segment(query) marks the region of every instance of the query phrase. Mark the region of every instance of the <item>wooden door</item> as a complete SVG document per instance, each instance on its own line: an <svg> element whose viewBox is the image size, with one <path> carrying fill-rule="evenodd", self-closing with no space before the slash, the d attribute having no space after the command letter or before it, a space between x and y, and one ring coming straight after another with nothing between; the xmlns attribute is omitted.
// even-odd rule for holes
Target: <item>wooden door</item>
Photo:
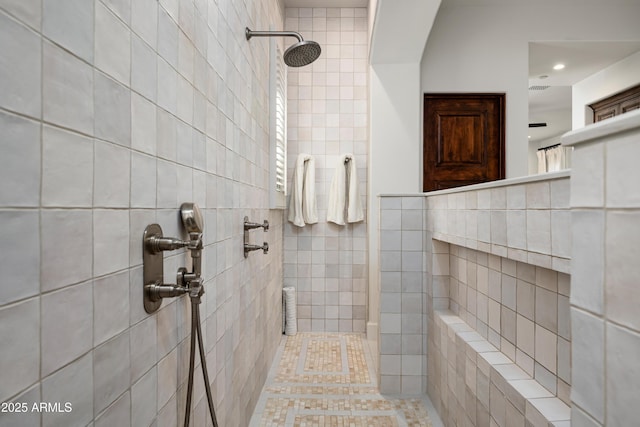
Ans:
<svg viewBox="0 0 640 427"><path fill-rule="evenodd" d="M505 178L505 143L504 138L505 94L424 94L423 191L438 190Z"/></svg>

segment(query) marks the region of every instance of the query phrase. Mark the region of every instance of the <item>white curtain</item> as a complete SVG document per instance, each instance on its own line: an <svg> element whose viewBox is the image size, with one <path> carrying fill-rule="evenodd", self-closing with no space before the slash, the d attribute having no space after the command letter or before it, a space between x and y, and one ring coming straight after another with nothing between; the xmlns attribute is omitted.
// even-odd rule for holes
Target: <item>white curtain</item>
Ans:
<svg viewBox="0 0 640 427"><path fill-rule="evenodd" d="M538 165L538 174L547 172L547 167L545 150L539 150L537 151Z"/></svg>
<svg viewBox="0 0 640 427"><path fill-rule="evenodd" d="M553 147L544 148L537 151L538 165L538 173L554 172L566 169L570 167L570 153L572 149L571 147L555 146Z"/></svg>

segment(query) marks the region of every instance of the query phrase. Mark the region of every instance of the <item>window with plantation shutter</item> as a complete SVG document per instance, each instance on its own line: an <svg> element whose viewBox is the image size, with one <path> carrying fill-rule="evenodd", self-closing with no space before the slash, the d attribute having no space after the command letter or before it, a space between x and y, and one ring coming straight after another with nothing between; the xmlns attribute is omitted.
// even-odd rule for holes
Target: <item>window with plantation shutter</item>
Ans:
<svg viewBox="0 0 640 427"><path fill-rule="evenodd" d="M271 177L270 194L270 208L285 208L286 200L286 159L287 143L286 139L287 121L287 115L286 106L287 102L286 93L287 84L286 79L286 67L284 63L282 50L279 44L276 40L272 39L270 53L271 58L270 71L271 124L270 127L270 140L271 158L270 173Z"/></svg>

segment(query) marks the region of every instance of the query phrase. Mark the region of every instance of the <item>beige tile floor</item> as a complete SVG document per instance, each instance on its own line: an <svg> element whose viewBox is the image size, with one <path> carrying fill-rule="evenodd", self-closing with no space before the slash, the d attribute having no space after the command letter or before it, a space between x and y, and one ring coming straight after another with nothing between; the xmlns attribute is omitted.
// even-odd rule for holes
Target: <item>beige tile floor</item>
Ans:
<svg viewBox="0 0 640 427"><path fill-rule="evenodd" d="M252 418L250 427L308 427L312 426L351 427L405 427L414 426L439 427L439 419L432 423L427 408L430 404L427 399L418 397L382 396L379 392L367 343L362 335L346 333L299 333L294 336L284 337Z"/></svg>

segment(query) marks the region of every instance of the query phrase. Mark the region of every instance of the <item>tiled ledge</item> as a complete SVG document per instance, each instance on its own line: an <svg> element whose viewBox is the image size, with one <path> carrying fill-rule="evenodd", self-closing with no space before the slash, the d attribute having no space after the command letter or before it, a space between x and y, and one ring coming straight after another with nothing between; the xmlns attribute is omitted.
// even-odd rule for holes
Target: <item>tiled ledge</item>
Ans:
<svg viewBox="0 0 640 427"><path fill-rule="evenodd" d="M436 344L430 348L432 364L447 372L429 372L436 378L440 378L438 396L449 396L448 401L436 402L436 406L443 405L446 413L459 417L468 416L473 425L489 425L489 418L493 418L495 424L513 426L525 425L535 427L570 427L570 407L552 394L475 331L459 317L448 310L435 310L434 315L436 330L440 332L433 339ZM466 355L463 363L450 355ZM447 393L442 387L450 388L451 393ZM436 362L433 357L441 359ZM432 395L432 400L437 397Z"/></svg>
<svg viewBox="0 0 640 427"><path fill-rule="evenodd" d="M495 188L521 184L532 183L542 181L548 181L556 179L567 178L571 176L571 169L541 174L524 176L499 180L483 183L470 185L448 189L428 192L416 193L387 193L379 194L378 197L426 197L465 192L483 189Z"/></svg>
<svg viewBox="0 0 640 427"><path fill-rule="evenodd" d="M405 209L404 205L423 206L425 210L424 225L431 238L445 242L564 273L570 273L571 236L570 189L570 170L558 172L491 182L427 193L399 195L384 194L380 196L381 230L391 230L395 226L393 218L399 215L393 209ZM422 197L424 203L418 204Z"/></svg>
<svg viewBox="0 0 640 427"><path fill-rule="evenodd" d="M571 235L571 214L569 209L570 181L568 173L556 173L544 178L512 180L506 185L494 185L482 184L475 186L469 186L467 191L450 191L433 193L426 199L427 211L427 227L434 239L564 273L570 273Z"/></svg>
<svg viewBox="0 0 640 427"><path fill-rule="evenodd" d="M562 136L562 145L572 146L596 140L603 140L614 136L621 133L636 130L640 127L640 110L629 112L618 116L571 131Z"/></svg>

